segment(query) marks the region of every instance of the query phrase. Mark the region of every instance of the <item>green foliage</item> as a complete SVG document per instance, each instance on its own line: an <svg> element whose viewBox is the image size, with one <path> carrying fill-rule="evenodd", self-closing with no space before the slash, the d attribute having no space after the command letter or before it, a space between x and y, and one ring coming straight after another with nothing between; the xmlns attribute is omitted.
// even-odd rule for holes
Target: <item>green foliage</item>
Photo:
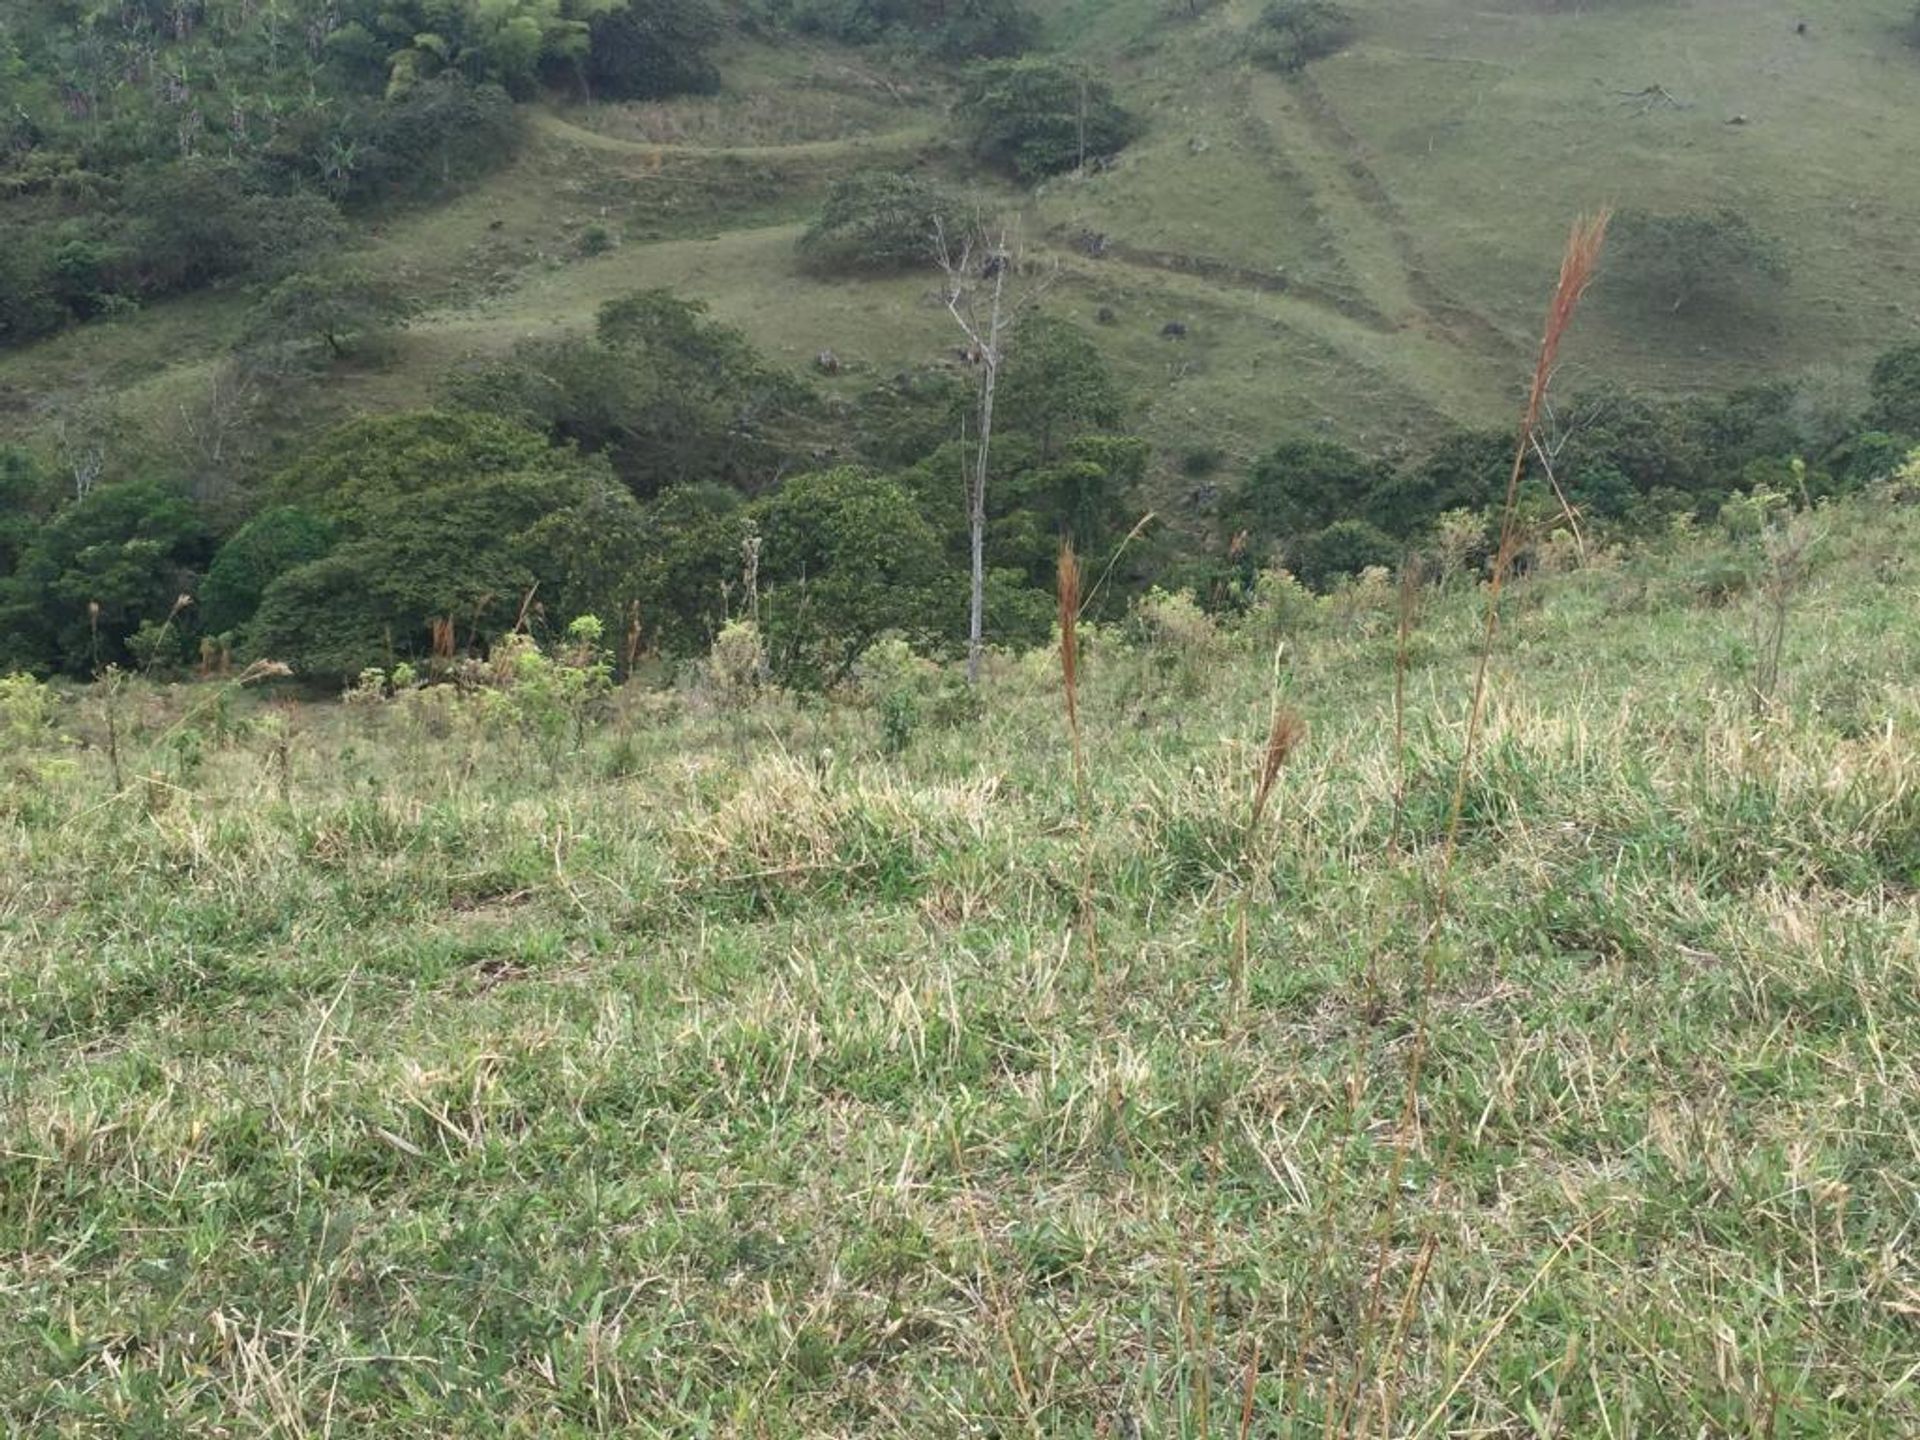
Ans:
<svg viewBox="0 0 1920 1440"><path fill-rule="evenodd" d="M1372 567L1392 568L1398 564L1404 552L1402 543L1361 519L1338 520L1298 544L1297 570L1302 579L1317 588L1325 588L1344 576L1353 575Z"/></svg>
<svg viewBox="0 0 1920 1440"><path fill-rule="evenodd" d="M720 36L720 17L710 0L636 0L602 9L589 22L589 46L584 60L575 62L590 94L600 99L651 100L682 93L710 93L718 89L720 76L707 52Z"/></svg>
<svg viewBox="0 0 1920 1440"><path fill-rule="evenodd" d="M1878 358L1868 378L1871 400L1869 422L1877 428L1903 435L1920 437L1920 342L1894 349Z"/></svg>
<svg viewBox="0 0 1920 1440"><path fill-rule="evenodd" d="M351 424L324 441L280 477L280 492L338 527L340 540L318 558L289 570L266 586L247 633L250 653L287 664L312 679L346 680L366 668L428 653L432 624L451 620L462 635L484 642L511 629L534 596L550 613L581 614L602 606L602 624L617 626L632 586L619 572L620 549L638 536L640 517L634 502L601 470L498 417L422 412Z"/></svg>
<svg viewBox="0 0 1920 1440"><path fill-rule="evenodd" d="M1120 106L1106 80L1083 68L1043 58L981 63L965 73L955 111L955 123L963 140L981 161L1030 182L1112 157L1138 136L1141 127L1136 118Z"/></svg>
<svg viewBox="0 0 1920 1440"><path fill-rule="evenodd" d="M1031 313L1015 329L1001 377L997 399L996 424L1028 434L1038 442L1041 460L1050 460L1069 439L1086 432L1118 430L1125 418L1125 406L1120 387L1104 357L1084 331L1071 322L1042 312Z"/></svg>
<svg viewBox="0 0 1920 1440"><path fill-rule="evenodd" d="M631 491L644 498L675 484L719 483L750 491L761 489L801 445L813 399L801 382L765 364L738 332L705 319L705 305L655 289L610 302L602 308L594 339L522 343L507 359L474 367L453 377L447 390L455 403L544 430L555 440L606 457Z"/></svg>
<svg viewBox="0 0 1920 1440"><path fill-rule="evenodd" d="M277 506L249 520L220 546L199 589L199 619L208 634L220 635L239 629L251 619L265 591L281 575L324 556L336 539L336 526L297 506Z"/></svg>
<svg viewBox="0 0 1920 1440"><path fill-rule="evenodd" d="M1333 0L1270 0L1259 17L1248 48L1256 62L1284 73L1302 70L1312 61L1335 54L1352 42L1357 28L1351 12Z"/></svg>
<svg viewBox="0 0 1920 1440"><path fill-rule="evenodd" d="M944 596L939 584L946 573L934 531L898 483L862 470L847 468L793 478L753 509L762 542L761 575L766 588L761 611L775 674L788 684L831 684L847 677L859 655L888 630L922 641L933 631Z"/></svg>
<svg viewBox="0 0 1920 1440"><path fill-rule="evenodd" d="M0 192L10 199L0 233L0 343L16 343L138 302L242 278L270 281L307 263L338 240L336 204L429 193L492 167L511 151L515 127L510 101L485 79L506 65L519 74L525 29L561 0L402 0L399 4L288 0L265 6L216 3L67 6L54 0L21 0L7 37ZM547 15L563 31L585 33L585 22Z"/></svg>
<svg viewBox="0 0 1920 1440"><path fill-rule="evenodd" d="M741 543L748 532L746 508L738 492L714 483L675 486L663 491L645 506L645 542L637 553L635 587L642 606L642 621L653 644L666 654L685 657L703 654L714 640L726 609L725 591L736 587L741 571Z"/></svg>
<svg viewBox="0 0 1920 1440"><path fill-rule="evenodd" d="M394 330L404 325L411 308L401 288L391 280L355 266L340 266L295 274L271 288L255 306L246 344L256 350L294 352L317 346L325 359L338 360L377 346Z"/></svg>
<svg viewBox="0 0 1920 1440"><path fill-rule="evenodd" d="M1628 209L1615 218L1610 236L1606 269L1609 286L1636 295L1652 309L1674 314L1719 310L1752 300L1760 285L1784 283L1788 272L1782 248L1738 210L1724 207L1714 212L1662 213Z"/></svg>
<svg viewBox="0 0 1920 1440"><path fill-rule="evenodd" d="M0 581L12 575L36 533L51 496L52 484L37 458L26 450L10 445L0 445Z"/></svg>
<svg viewBox="0 0 1920 1440"><path fill-rule="evenodd" d="M1014 56L1027 48L1038 35L1038 22L1019 0L759 0L758 11L767 22L826 36L850 45L889 42L910 46L949 61Z"/></svg>
<svg viewBox="0 0 1920 1440"><path fill-rule="evenodd" d="M127 642L145 622L161 626L176 616L183 596L190 597L210 548L204 521L190 501L174 489L155 482L137 481L100 487L38 527L10 575L0 582L0 668L57 670L80 677L132 658Z"/></svg>
<svg viewBox="0 0 1920 1440"><path fill-rule="evenodd" d="M1439 515L1455 509L1477 509L1495 503L1505 492L1516 448L1516 437L1505 432L1466 430L1449 433L1427 455L1389 476L1382 476L1369 490L1363 518L1387 534L1403 537L1416 533Z"/></svg>
<svg viewBox="0 0 1920 1440"><path fill-rule="evenodd" d="M540 468L553 460L552 446L539 435L499 415L428 410L375 417L341 426L309 445L268 487L277 496L361 532L415 496L424 504L428 494L481 477Z"/></svg>
<svg viewBox="0 0 1920 1440"><path fill-rule="evenodd" d="M881 273L931 266L938 232L957 236L970 220L965 204L936 181L911 173L862 170L835 183L822 210L799 240L799 253L808 268L827 273Z"/></svg>
<svg viewBox="0 0 1920 1440"><path fill-rule="evenodd" d="M1363 513L1386 472L1381 464L1342 445L1323 440L1292 440L1278 445L1256 463L1230 511L1232 524L1248 531L1256 549L1277 543L1296 541L1341 519Z"/></svg>

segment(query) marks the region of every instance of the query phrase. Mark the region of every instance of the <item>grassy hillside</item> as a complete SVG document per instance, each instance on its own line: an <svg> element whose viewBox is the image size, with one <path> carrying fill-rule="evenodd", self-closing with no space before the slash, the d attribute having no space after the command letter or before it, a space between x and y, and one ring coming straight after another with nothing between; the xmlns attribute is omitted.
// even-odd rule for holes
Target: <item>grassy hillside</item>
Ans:
<svg viewBox="0 0 1920 1440"><path fill-rule="evenodd" d="M1102 305L1115 312L1100 341L1145 399L1140 423L1169 460L1199 444L1246 457L1286 432L1325 433L1382 449L1417 441L1446 423L1503 421L1566 220L1600 202L1654 211L1737 208L1783 250L1787 280L1749 285L1744 303L1701 316L1652 314L1604 288L1564 377L1571 383L1616 377L1663 392L1717 391L1764 377L1862 373L1867 358L1915 336L1910 239L1920 225L1920 180L1898 158L1920 147L1920 55L1897 38L1904 0L1704 0L1651 4L1356 0L1357 42L1293 77L1249 64L1243 41L1260 5L1232 0L1188 20L1183 7L1130 0L1045 6L1052 44L1101 64L1149 128L1111 171L1049 184L1023 205L1028 250L1062 269L1049 304L1089 323ZM660 283L697 295L794 366L831 347L848 364L844 388L946 355L954 337L923 279L827 283L798 271L791 244L832 178L863 167L965 169L943 140L946 91L937 74L874 52L738 41L719 56L727 86L717 98L540 113L521 158L451 206L392 219L364 237L368 264L404 276L428 306L385 371L335 376L299 402L304 417L418 400L446 364L532 334L583 326L608 294ZM31 431L83 397L125 399L133 417L171 415L233 338L242 302L231 296L168 303L0 357L0 413L9 432ZM593 226L619 244L585 259L580 237ZM1106 238L1102 259L1080 253L1084 234ZM1160 337L1169 320L1189 326L1184 343ZM973 175L995 204L1014 197Z"/></svg>
<svg viewBox="0 0 1920 1440"><path fill-rule="evenodd" d="M1752 689L1769 615L1764 541L1738 525L1512 587L1451 865L1444 839L1485 596L1462 578L1422 592L1402 643L1391 585L1370 579L1320 601L1281 588L1231 633L1175 603L1086 639L1080 701L1090 779L1077 802L1054 656L1000 660L975 712L944 677L894 657L839 700L742 699L713 675L674 694L633 687L581 719L530 692L420 691L338 707L281 707L238 685L6 688L0 855L0 1415L20 1434L1407 1435L1910 1435L1920 1426L1911 1223L1920 1177L1920 656L1912 646L1920 509L1887 491L1800 519L1809 573L1787 591L1780 683L1758 704ZM1248 823L1276 687L1304 722L1263 815Z"/></svg>

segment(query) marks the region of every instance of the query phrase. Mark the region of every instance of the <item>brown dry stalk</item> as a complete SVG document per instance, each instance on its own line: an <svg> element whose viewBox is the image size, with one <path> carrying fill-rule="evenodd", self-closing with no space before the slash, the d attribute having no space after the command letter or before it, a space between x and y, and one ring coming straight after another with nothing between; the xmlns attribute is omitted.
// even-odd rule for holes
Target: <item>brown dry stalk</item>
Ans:
<svg viewBox="0 0 1920 1440"><path fill-rule="evenodd" d="M1253 1340L1244 1377L1242 1409L1238 1440L1247 1440L1251 1434L1254 1417L1256 1388L1259 1371L1260 1349L1260 1338L1256 1335Z"/></svg>
<svg viewBox="0 0 1920 1440"><path fill-rule="evenodd" d="M1298 713L1275 699L1250 818L1250 832L1258 829L1279 774L1306 736L1306 724Z"/></svg>
<svg viewBox="0 0 1920 1440"><path fill-rule="evenodd" d="M1557 1247L1538 1268L1492 1325L1459 1374L1421 1424L1411 1434L1411 1440L1422 1440L1441 1422L1454 1398L1471 1378L1520 1308L1558 1262L1570 1251L1574 1244L1611 1212L1610 1207L1588 1217L1570 1230Z"/></svg>
<svg viewBox="0 0 1920 1440"><path fill-rule="evenodd" d="M1430 1267L1438 1246L1438 1238L1429 1234L1423 1245L1408 1281L1378 1386L1382 1397L1382 1421L1379 1433L1384 1437L1392 1437L1396 1410L1395 1382L1405 1348L1407 1335ZM1361 1434L1365 1435L1367 1415L1364 1411L1361 1417Z"/></svg>
<svg viewBox="0 0 1920 1440"><path fill-rule="evenodd" d="M1037 1409L1021 1363L1019 1349L1013 1333L1010 1307L998 1283L985 1227L980 1217L977 1199L968 1192L965 1205L974 1233L989 1304L1007 1355L1014 1389L1029 1427L1037 1438L1042 1435ZM957 1129L949 1134L958 1179L964 1191L971 1183Z"/></svg>
<svg viewBox="0 0 1920 1440"><path fill-rule="evenodd" d="M1519 492L1564 338L1596 273L1612 214L1605 208L1574 223L1563 254L1559 279L1549 308L1503 505L1500 542L1495 556L1465 744L1451 801L1436 902L1436 915L1443 910L1464 807L1465 793L1484 715L1491 659L1497 633L1499 600L1517 548Z"/></svg>
<svg viewBox="0 0 1920 1440"><path fill-rule="evenodd" d="M1082 754L1078 707L1078 646L1077 623L1080 610L1081 571L1071 540L1062 543L1057 566L1057 593L1060 634L1060 658L1068 727L1073 749L1076 790L1082 785Z"/></svg>
<svg viewBox="0 0 1920 1440"><path fill-rule="evenodd" d="M1493 566L1463 750L1456 776L1423 955L1421 981L1398 1138L1389 1167L1385 1203L1376 1238L1377 1251L1359 1360L1348 1399L1349 1409L1358 1401L1382 1313L1387 1256L1408 1154L1419 1134L1419 1091L1429 1039L1430 1005L1436 979L1436 934L1448 905L1467 786L1478 745L1488 694L1491 662L1498 631L1499 601L1519 543L1518 498L1562 345L1597 270L1612 213L1605 208L1575 222L1564 249L1558 281L1549 306L1502 508L1501 535Z"/></svg>

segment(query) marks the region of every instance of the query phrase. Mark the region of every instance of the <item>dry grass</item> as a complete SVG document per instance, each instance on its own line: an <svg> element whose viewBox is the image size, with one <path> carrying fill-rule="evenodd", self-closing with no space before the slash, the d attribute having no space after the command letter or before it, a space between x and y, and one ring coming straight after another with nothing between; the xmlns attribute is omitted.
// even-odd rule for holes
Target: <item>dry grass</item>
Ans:
<svg viewBox="0 0 1920 1440"><path fill-rule="evenodd" d="M1403 1436L1913 1434L1911 1204L1920 1170L1919 676L1906 625L1920 511L1877 497L1832 510L1784 640L1779 703L1753 720L1744 616L1691 598L1718 536L1639 555L1627 569L1513 579L1462 804L1454 805L1485 595L1428 590L1404 661L1388 595L1368 625L1319 607L1294 624L1277 687L1269 634L1224 632L1197 694L1110 628L1075 624L1074 704L1087 766L1077 794L1059 651L993 661L980 717L931 720L894 756L869 703L756 696L737 717L632 690L560 765L474 708L271 706L247 691L127 683L117 702L126 773L158 782L110 804L102 691L8 706L0 826L0 1411L20 1434L489 1434ZM1438 918L1425 885L1452 833L1454 881ZM1099 1004L1077 927L1098 915Z"/></svg>

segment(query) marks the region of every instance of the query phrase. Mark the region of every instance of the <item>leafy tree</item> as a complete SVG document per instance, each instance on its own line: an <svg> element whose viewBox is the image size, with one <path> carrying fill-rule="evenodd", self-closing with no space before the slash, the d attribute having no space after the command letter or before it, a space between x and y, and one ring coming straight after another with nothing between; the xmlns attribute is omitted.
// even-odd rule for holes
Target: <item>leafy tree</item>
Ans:
<svg viewBox="0 0 1920 1440"><path fill-rule="evenodd" d="M1256 463L1229 514L1235 526L1248 528L1260 542L1296 541L1335 522L1361 513L1387 473L1380 463L1339 444L1320 440L1295 440L1281 443Z"/></svg>
<svg viewBox="0 0 1920 1440"><path fill-rule="evenodd" d="M583 61L590 48L591 24L561 0L382 0L361 10L355 18L373 34L399 42L388 59L387 93L397 94L446 70L456 70L471 79L498 83L517 95L532 93L543 65ZM590 11L612 7L592 4Z"/></svg>
<svg viewBox="0 0 1920 1440"><path fill-rule="evenodd" d="M726 487L710 483L676 486L663 491L644 507L645 541L637 555L636 587L642 608L641 620L652 642L666 654L683 657L705 653L727 615L723 586L736 591L749 515L739 493Z"/></svg>
<svg viewBox="0 0 1920 1440"><path fill-rule="evenodd" d="M1121 391L1101 353L1084 331L1069 321L1034 311L1016 327L998 394L999 422L1004 429L1026 432L1036 440L1042 460L1051 459L1064 442L1084 432L1114 430L1123 422L1125 406Z"/></svg>
<svg viewBox="0 0 1920 1440"><path fill-rule="evenodd" d="M1827 463L1844 488L1855 489L1899 472L1907 462L1913 450L1912 441L1907 437L1869 429L1849 438L1826 457Z"/></svg>
<svg viewBox="0 0 1920 1440"><path fill-rule="evenodd" d="M70 313L55 294L50 258L39 236L29 229L0 223L0 347L15 345L53 333L66 323Z"/></svg>
<svg viewBox="0 0 1920 1440"><path fill-rule="evenodd" d="M590 44L579 70L591 93L603 99L648 100L683 93L710 93L718 89L720 76L707 52L721 35L720 19L709 0L636 0L601 11L590 20Z"/></svg>
<svg viewBox="0 0 1920 1440"><path fill-rule="evenodd" d="M1259 17L1249 51L1257 62L1283 72L1298 71L1313 61L1336 53L1351 43L1357 28L1349 10L1331 0L1271 0Z"/></svg>
<svg viewBox="0 0 1920 1440"><path fill-rule="evenodd" d="M956 234L969 220L963 203L935 181L911 173L866 171L841 179L830 191L823 210L798 241L802 260L810 269L826 272L879 273L926 266L933 257L936 233Z"/></svg>
<svg viewBox="0 0 1920 1440"><path fill-rule="evenodd" d="M1033 181L1115 155L1139 135L1139 122L1117 102L1108 83L1085 69L1044 58L986 62L967 71L954 115L960 133L977 158L1024 181Z"/></svg>
<svg viewBox="0 0 1920 1440"><path fill-rule="evenodd" d="M897 482L861 470L848 468L794 478L754 508L762 540L761 565L768 587L761 609L776 672L792 683L831 685L846 677L859 655L888 630L923 637L933 630L941 593L942 563L935 533Z"/></svg>
<svg viewBox="0 0 1920 1440"><path fill-rule="evenodd" d="M851 45L887 41L911 45L947 60L1006 57L1018 54L1032 44L1038 32L1038 22L1018 0L762 0L761 11L772 21L804 32L819 33Z"/></svg>
<svg viewBox="0 0 1920 1440"><path fill-rule="evenodd" d="M100 487L62 510L37 530L8 579L0 583L0 668L55 669L74 675L88 675L101 665L129 662L127 642L144 621L157 625L175 614L180 596L190 595L209 550L209 539L197 511L184 495L158 482L136 481Z"/></svg>
<svg viewBox="0 0 1920 1440"><path fill-rule="evenodd" d="M1384 533L1403 538L1417 533L1436 517L1451 510L1484 508L1504 495L1517 443L1514 435L1503 431L1463 430L1447 434L1427 456L1389 476L1383 476L1368 492L1363 517Z"/></svg>
<svg viewBox="0 0 1920 1440"><path fill-rule="evenodd" d="M1640 210L1624 211L1613 221L1608 268L1615 284L1632 289L1657 308L1673 314L1725 307L1745 297L1757 283L1784 281L1788 271L1780 247L1738 210L1724 208L1711 212L1654 213Z"/></svg>
<svg viewBox="0 0 1920 1440"><path fill-rule="evenodd" d="M267 291L255 307L249 327L249 346L295 351L308 344L318 344L326 358L336 360L378 344L406 320L410 308L397 284L358 267L344 266L293 274Z"/></svg>
<svg viewBox="0 0 1920 1440"><path fill-rule="evenodd" d="M272 276L286 273L316 251L338 242L340 230L337 214L323 197L310 194L276 195L263 188L258 177L238 162L191 157L137 174L126 187L127 235L124 263L131 271L117 287L127 293L160 294L196 289L238 275Z"/></svg>
<svg viewBox="0 0 1920 1440"><path fill-rule="evenodd" d="M423 654L435 620L451 619L467 633L488 640L508 630L535 593L549 614L571 617L610 604L616 613L598 616L608 630L620 623L621 593L633 588L608 575L605 549L579 550L584 534L637 537L641 518L633 501L604 470L496 417L424 412L355 423L331 436L281 478L282 493L304 497L312 513L337 525L341 540L317 559L291 569L266 586L248 632L250 650L318 679L345 679L370 666ZM555 554L556 545L572 546L575 553Z"/></svg>
<svg viewBox="0 0 1920 1440"><path fill-rule="evenodd" d="M1401 544L1361 519L1345 519L1337 521L1305 539L1298 547L1297 568L1301 578L1314 587L1326 588L1344 576L1356 574L1370 567L1393 567L1401 557Z"/></svg>
<svg viewBox="0 0 1920 1440"><path fill-rule="evenodd" d="M360 533L397 507L426 504L426 497L446 487L486 476L534 470L554 463L554 452L546 439L507 418L476 413L427 410L363 419L342 426L315 441L271 483L270 491L279 498Z"/></svg>
<svg viewBox="0 0 1920 1440"><path fill-rule="evenodd" d="M460 405L510 417L590 453L604 454L634 493L644 499L674 484L712 482L750 491L763 488L798 446L812 398L802 383L766 365L738 332L706 320L705 306L656 289L617 300L603 307L594 339L524 343L506 359L455 376L448 393Z"/></svg>
<svg viewBox="0 0 1920 1440"><path fill-rule="evenodd" d="M338 527L297 506L277 506L248 521L220 547L200 587L199 597L200 623L208 633L218 635L234 631L250 621L268 587L279 577L326 554L335 542Z"/></svg>
<svg viewBox="0 0 1920 1440"><path fill-rule="evenodd" d="M1869 376L1870 422L1878 428L1907 436L1920 436L1920 344L1912 344L1889 351L1876 361Z"/></svg>
<svg viewBox="0 0 1920 1440"><path fill-rule="evenodd" d="M280 158L298 174L346 203L427 197L484 174L512 155L521 136L520 120L504 88L470 82L460 74L444 74L373 103L345 107L337 120L323 112L297 112L282 133Z"/></svg>
<svg viewBox="0 0 1920 1440"><path fill-rule="evenodd" d="M0 582L15 574L43 519L43 512L54 487L51 480L35 457L28 451L12 445L0 445Z"/></svg>

